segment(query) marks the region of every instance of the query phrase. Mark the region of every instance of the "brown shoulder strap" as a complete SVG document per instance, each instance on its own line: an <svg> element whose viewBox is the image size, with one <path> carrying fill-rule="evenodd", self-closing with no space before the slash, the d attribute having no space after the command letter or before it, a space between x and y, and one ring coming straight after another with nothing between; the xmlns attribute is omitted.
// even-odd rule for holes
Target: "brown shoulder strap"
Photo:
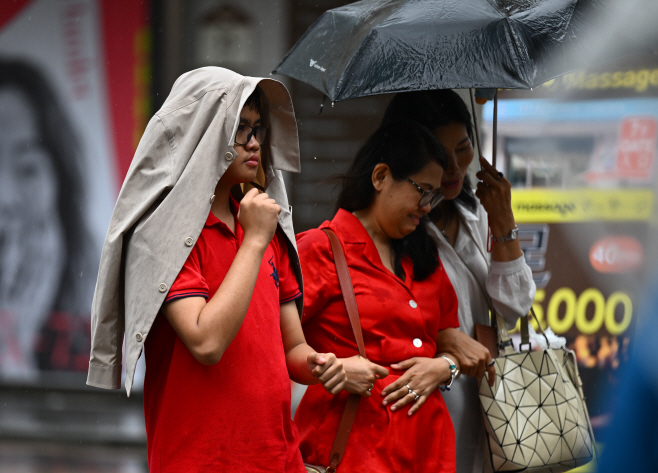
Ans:
<svg viewBox="0 0 658 473"><path fill-rule="evenodd" d="M335 265L348 316L355 336L360 355L366 359L365 349L356 300L350 275L345 256L340 241L334 232L326 227L322 229L328 236L331 244ZM351 429L354 421L361 396L354 394L350 394L342 416L330 454L330 464L327 468L327 473L334 473L344 454Z"/></svg>
<svg viewBox="0 0 658 473"><path fill-rule="evenodd" d="M366 359L366 355L363 338L358 311L356 300L350 275L345 256L340 241L334 232L327 228L322 229L329 237L334 257L334 261L347 312L356 340L360 355Z"/></svg>

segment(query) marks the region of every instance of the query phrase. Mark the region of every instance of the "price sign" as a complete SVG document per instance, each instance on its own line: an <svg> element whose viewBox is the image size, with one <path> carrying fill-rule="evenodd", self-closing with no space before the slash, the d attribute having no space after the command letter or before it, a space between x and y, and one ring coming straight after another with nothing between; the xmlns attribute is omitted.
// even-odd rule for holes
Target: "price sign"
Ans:
<svg viewBox="0 0 658 473"><path fill-rule="evenodd" d="M620 136L618 145L617 164L617 173L619 177L641 179L650 179L656 148L656 140L658 125L656 119L652 117L632 117L624 119L621 123Z"/></svg>

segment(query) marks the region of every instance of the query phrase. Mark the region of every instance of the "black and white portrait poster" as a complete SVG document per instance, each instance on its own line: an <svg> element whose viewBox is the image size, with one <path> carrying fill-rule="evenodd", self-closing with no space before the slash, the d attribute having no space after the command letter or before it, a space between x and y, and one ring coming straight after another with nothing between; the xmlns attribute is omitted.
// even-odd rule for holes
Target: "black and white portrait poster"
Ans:
<svg viewBox="0 0 658 473"><path fill-rule="evenodd" d="M148 49L147 11L143 3L124 0L15 0L3 4L0 14L0 379L4 382L37 382L65 372L87 372L90 343L90 310L101 248L119 186L125 174L148 111L148 85L147 81Z"/></svg>

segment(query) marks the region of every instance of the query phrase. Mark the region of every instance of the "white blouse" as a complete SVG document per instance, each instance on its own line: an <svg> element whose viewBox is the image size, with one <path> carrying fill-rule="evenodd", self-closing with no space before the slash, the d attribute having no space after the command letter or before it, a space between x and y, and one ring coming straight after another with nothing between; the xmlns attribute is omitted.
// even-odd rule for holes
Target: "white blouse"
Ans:
<svg viewBox="0 0 658 473"><path fill-rule="evenodd" d="M475 214L457 202L460 224L454 247L450 245L435 225L429 224L429 232L437 243L440 258L457 294L460 330L472 337L475 323L489 325L489 307L481 288L486 288L494 307L505 320L509 329L514 326L519 317L527 314L534 299L536 289L531 272L523 256L510 262L491 261L491 254L486 251L487 225L487 213L479 203ZM455 428L458 473L469 473L490 471L486 443L486 435L478 395L479 387L477 379L461 375L453 384L450 391L443 394Z"/></svg>

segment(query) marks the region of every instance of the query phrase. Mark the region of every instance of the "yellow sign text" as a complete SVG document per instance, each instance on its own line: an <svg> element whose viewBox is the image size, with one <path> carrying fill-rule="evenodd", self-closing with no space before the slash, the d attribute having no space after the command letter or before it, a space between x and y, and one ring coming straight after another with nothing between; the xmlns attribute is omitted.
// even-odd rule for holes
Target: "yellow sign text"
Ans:
<svg viewBox="0 0 658 473"><path fill-rule="evenodd" d="M517 223L548 223L602 221L647 221L651 218L653 207L654 195L652 190L644 189L630 189L614 190L592 189L562 190L544 189L514 189L512 193L512 206Z"/></svg>

